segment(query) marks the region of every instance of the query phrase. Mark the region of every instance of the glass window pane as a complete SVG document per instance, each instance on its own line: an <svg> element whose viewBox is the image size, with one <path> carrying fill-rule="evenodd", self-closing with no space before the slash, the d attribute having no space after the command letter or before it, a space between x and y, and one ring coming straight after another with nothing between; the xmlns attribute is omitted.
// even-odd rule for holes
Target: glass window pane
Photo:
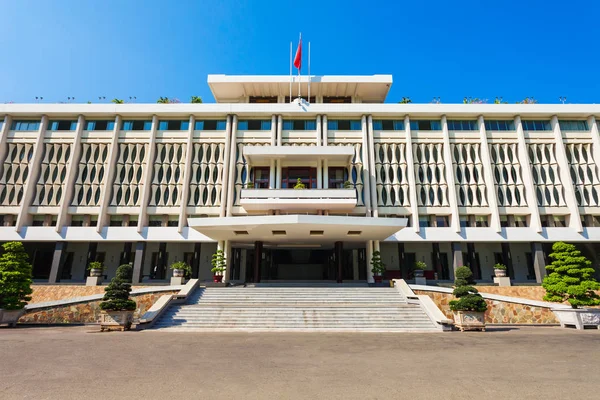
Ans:
<svg viewBox="0 0 600 400"><path fill-rule="evenodd" d="M200 120L201 121L195 121L195 124L194 129L197 130L203 130L204 128L204 121Z"/></svg>
<svg viewBox="0 0 600 400"><path fill-rule="evenodd" d="M151 130L152 128L152 122L150 121L144 121L143 130Z"/></svg>
<svg viewBox="0 0 600 400"><path fill-rule="evenodd" d="M216 131L217 130L225 130L226 128L226 121L224 120L220 120L222 121L217 121Z"/></svg>
<svg viewBox="0 0 600 400"><path fill-rule="evenodd" d="M350 121L350 130L352 130L357 131L362 129L361 125L361 121Z"/></svg>
<svg viewBox="0 0 600 400"><path fill-rule="evenodd" d="M373 129L376 130L382 130L383 128L382 121L380 120L373 120Z"/></svg>
<svg viewBox="0 0 600 400"><path fill-rule="evenodd" d="M159 124L159 128L157 129L162 130L168 130L168 121L160 121Z"/></svg>
<svg viewBox="0 0 600 400"><path fill-rule="evenodd" d="M284 120L283 123L283 130L292 130L293 128L293 121L289 120Z"/></svg>
<svg viewBox="0 0 600 400"><path fill-rule="evenodd" d="M238 129L241 130L248 130L248 121L246 120L242 120L244 121L238 121Z"/></svg>
<svg viewBox="0 0 600 400"><path fill-rule="evenodd" d="M402 121L394 121L394 130L399 131L403 131L404 129L404 122Z"/></svg>
<svg viewBox="0 0 600 400"><path fill-rule="evenodd" d="M189 126L189 121L181 121L180 130L188 130Z"/></svg>
<svg viewBox="0 0 600 400"><path fill-rule="evenodd" d="M314 120L307 120L305 124L305 129L308 130L316 130L316 121Z"/></svg>
<svg viewBox="0 0 600 400"><path fill-rule="evenodd" d="M328 129L331 130L338 130L338 127L337 120L328 120Z"/></svg>

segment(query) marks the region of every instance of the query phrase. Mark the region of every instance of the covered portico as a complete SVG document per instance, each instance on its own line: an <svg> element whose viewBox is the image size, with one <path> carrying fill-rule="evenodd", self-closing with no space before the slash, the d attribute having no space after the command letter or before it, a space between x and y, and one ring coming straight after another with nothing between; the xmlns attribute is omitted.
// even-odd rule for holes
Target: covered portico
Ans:
<svg viewBox="0 0 600 400"><path fill-rule="evenodd" d="M320 215L265 215L255 216L211 218L188 218L189 226L217 242L219 247L225 251L230 261L224 279L259 282L264 277L274 278L272 274L263 274L265 262L278 267L285 262L273 264L273 260L266 257L267 249L272 249L268 253L273 255L278 254L280 259L287 259L285 268L302 267L302 262L297 263L299 258L305 259L305 269L316 269L319 265L323 265L321 278L341 282L349 275L344 273L344 260L353 257L352 262L355 266L359 249L363 249L366 266L365 280L372 282L373 278L369 265L373 251L379 250L379 241L385 239L405 227L408 221L404 218L378 218ZM252 260L247 260L246 265L250 266L253 274L241 274L236 266L241 263L233 250L239 248L252 249L245 254L252 254ZM304 275L287 271L276 271L275 278L283 280L293 277L304 276L309 279L319 279L318 271L311 273L307 270ZM344 253L344 243L348 249L357 250L350 253ZM314 254L307 254L306 250L315 250ZM277 253L273 250L286 250L285 256L282 251ZM293 251L302 248L302 252Z"/></svg>

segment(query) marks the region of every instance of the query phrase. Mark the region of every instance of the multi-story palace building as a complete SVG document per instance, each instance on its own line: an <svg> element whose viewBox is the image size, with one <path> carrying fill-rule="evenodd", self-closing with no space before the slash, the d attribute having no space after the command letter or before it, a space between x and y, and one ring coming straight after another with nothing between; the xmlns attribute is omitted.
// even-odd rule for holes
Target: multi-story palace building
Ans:
<svg viewBox="0 0 600 400"><path fill-rule="evenodd" d="M380 251L387 268L386 277L408 277L415 260L428 264L428 279L450 280L456 267L468 264L477 280L491 281L494 263L504 263L513 282L541 282L550 243L560 240L578 243L597 266L600 235L600 202L598 105L478 104L383 104L392 82L392 76L313 76L309 95L305 76L300 84L303 99L290 101L288 76L238 76L210 75L207 80L217 103L207 104L0 104L0 241L23 240L31 256L35 279L52 282L77 282L85 280L87 263L96 260L104 262L109 279L120 264L132 262L135 283L167 280L170 276L169 263L184 260L192 266L194 278L211 279L210 260L217 247L227 252L228 264L225 280L245 282L295 280L373 281L369 265L373 251ZM293 189L300 181L306 189Z"/></svg>

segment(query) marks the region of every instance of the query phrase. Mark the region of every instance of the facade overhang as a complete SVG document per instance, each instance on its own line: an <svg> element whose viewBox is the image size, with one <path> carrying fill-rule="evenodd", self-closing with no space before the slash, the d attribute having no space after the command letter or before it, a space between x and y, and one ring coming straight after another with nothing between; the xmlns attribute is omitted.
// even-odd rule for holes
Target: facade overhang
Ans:
<svg viewBox="0 0 600 400"><path fill-rule="evenodd" d="M262 76L210 74L207 80L212 93L217 103L222 103L226 102L237 103L249 97L266 97L289 96L290 90L290 76L286 75ZM310 96L337 97L357 97L366 103L384 103L393 81L392 75L337 76L333 75L325 76L318 76L310 75ZM301 96L308 96L309 76L291 76L294 91L292 96L297 96L299 84Z"/></svg>
<svg viewBox="0 0 600 400"><path fill-rule="evenodd" d="M321 159L325 159L331 162L338 162L349 163L355 151L353 146L245 146L243 149L243 155L250 164L255 165L263 164L268 165L271 160L275 159L289 161L316 161Z"/></svg>
<svg viewBox="0 0 600 400"><path fill-rule="evenodd" d="M362 242L369 240L384 240L407 226L407 218L380 218L358 217L313 215L264 215L262 216L225 217L197 218L188 218L188 225L193 229L214 240L225 240L274 243L318 243L342 241L347 242L351 241Z"/></svg>

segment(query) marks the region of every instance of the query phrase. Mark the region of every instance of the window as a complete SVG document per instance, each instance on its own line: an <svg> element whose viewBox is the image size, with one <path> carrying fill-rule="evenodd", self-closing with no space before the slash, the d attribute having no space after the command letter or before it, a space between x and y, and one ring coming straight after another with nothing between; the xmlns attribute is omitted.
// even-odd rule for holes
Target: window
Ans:
<svg viewBox="0 0 600 400"><path fill-rule="evenodd" d="M253 178L254 188L267 189L269 188L270 172L270 167L255 167L253 170Z"/></svg>
<svg viewBox="0 0 600 400"><path fill-rule="evenodd" d="M441 216L437 215L435 218L436 222L436 227L449 227L449 217L447 216Z"/></svg>
<svg viewBox="0 0 600 400"><path fill-rule="evenodd" d="M429 227L430 225L430 218L427 216L420 216L419 219L419 227Z"/></svg>
<svg viewBox="0 0 600 400"><path fill-rule="evenodd" d="M362 125L360 120L328 120L328 130L344 130L357 131L362 130Z"/></svg>
<svg viewBox="0 0 600 400"><path fill-rule="evenodd" d="M346 168L342 167L328 167L328 188L335 188L339 189L344 188L344 184L347 179Z"/></svg>
<svg viewBox="0 0 600 400"><path fill-rule="evenodd" d="M441 122L438 120L415 120L410 122L410 126L412 130L438 131L442 129L441 126Z"/></svg>
<svg viewBox="0 0 600 400"><path fill-rule="evenodd" d="M373 123L373 130L394 131L402 131L405 129L403 121L395 120L374 120Z"/></svg>
<svg viewBox="0 0 600 400"><path fill-rule="evenodd" d="M478 227L489 227L489 221L488 216L475 216L475 226Z"/></svg>
<svg viewBox="0 0 600 400"><path fill-rule="evenodd" d="M76 130L77 125L77 121L59 121L53 120L55 121L49 121L47 130L58 131L65 131Z"/></svg>
<svg viewBox="0 0 600 400"><path fill-rule="evenodd" d="M13 121L12 124L12 130L21 131L35 131L39 129L40 121Z"/></svg>
<svg viewBox="0 0 600 400"><path fill-rule="evenodd" d="M290 98L288 95L287 97L286 95L284 103L290 103L298 98L297 96ZM308 103L313 104L311 103L316 103L316 98L313 96L312 95L308 101ZM302 99L305 101L307 101L307 97L303 96L302 95Z"/></svg>
<svg viewBox="0 0 600 400"><path fill-rule="evenodd" d="M290 167L288 168L283 168L282 173L282 177L281 184L282 188L293 189L297 182L299 178L307 189L313 188L317 188L316 168L300 167Z"/></svg>
<svg viewBox="0 0 600 400"><path fill-rule="evenodd" d="M139 120L136 120L132 121L124 121L122 130L137 131L142 131L151 130L152 128L152 122L150 121Z"/></svg>
<svg viewBox="0 0 600 400"><path fill-rule="evenodd" d="M189 121L185 120L174 120L172 121L159 121L159 130L188 130L189 126Z"/></svg>
<svg viewBox="0 0 600 400"><path fill-rule="evenodd" d="M524 131L552 131L550 121L538 120L525 120L523 121L522 122L522 126Z"/></svg>
<svg viewBox="0 0 600 400"><path fill-rule="evenodd" d="M148 226L153 227L158 227L162 226L163 216L158 216L154 215L156 216L149 216L149 222Z"/></svg>
<svg viewBox="0 0 600 400"><path fill-rule="evenodd" d="M75 226L82 227L83 225L84 220L84 216L80 215L73 215L71 219L71 226Z"/></svg>
<svg viewBox="0 0 600 400"><path fill-rule="evenodd" d="M116 227L121 226L123 226L123 216L119 215L112 215L110 218L110 226Z"/></svg>
<svg viewBox="0 0 600 400"><path fill-rule="evenodd" d="M33 218L32 222L32 226L44 226L45 219L46 219L44 215L34 215Z"/></svg>
<svg viewBox="0 0 600 400"><path fill-rule="evenodd" d="M509 225L508 216L504 215L501 215L500 217L500 221L501 227L508 227Z"/></svg>
<svg viewBox="0 0 600 400"><path fill-rule="evenodd" d="M592 221L593 227L600 227L600 216L596 215L595 215L593 216L592 217Z"/></svg>
<svg viewBox="0 0 600 400"><path fill-rule="evenodd" d="M101 121L86 121L85 130L90 131L102 131L113 130L114 128L114 121L104 120L105 121L99 120Z"/></svg>
<svg viewBox="0 0 600 400"><path fill-rule="evenodd" d="M294 130L298 131L311 130L316 130L316 120L283 120L283 130Z"/></svg>
<svg viewBox="0 0 600 400"><path fill-rule="evenodd" d="M485 126L486 130L495 131L513 131L515 130L514 121L512 120L486 120L485 122Z"/></svg>
<svg viewBox="0 0 600 400"><path fill-rule="evenodd" d="M525 216L514 216L514 226L517 227L527 227L527 220Z"/></svg>
<svg viewBox="0 0 600 400"><path fill-rule="evenodd" d="M0 129L1 131L4 123L3 121L0 121Z"/></svg>
<svg viewBox="0 0 600 400"><path fill-rule="evenodd" d="M237 130L248 130L252 131L265 130L271 130L271 120L239 120Z"/></svg>
<svg viewBox="0 0 600 400"><path fill-rule="evenodd" d="M197 130L225 130L226 128L226 121L224 120L201 120L195 122L195 126L194 129Z"/></svg>
<svg viewBox="0 0 600 400"><path fill-rule="evenodd" d="M136 215L130 215L129 218L128 226L131 227L136 227L138 224L138 216Z"/></svg>
<svg viewBox="0 0 600 400"><path fill-rule="evenodd" d="M472 121L458 120L448 120L447 122L448 126L448 130L453 131L474 131L478 130L477 123L477 121L471 120Z"/></svg>
<svg viewBox="0 0 600 400"><path fill-rule="evenodd" d="M169 218L167 222L167 226L170 227L177 227L179 223L178 217L172 217L174 216L170 217Z"/></svg>
<svg viewBox="0 0 600 400"><path fill-rule="evenodd" d="M323 103L350 103L352 102L351 97L347 96L349 97L323 97Z"/></svg>
<svg viewBox="0 0 600 400"><path fill-rule="evenodd" d="M278 99L276 96L270 97L266 97L250 96L249 101L249 103L278 103Z"/></svg>
<svg viewBox="0 0 600 400"><path fill-rule="evenodd" d="M570 131L588 131L589 129L587 122L588 121L566 120L561 120L560 119L559 124L561 130Z"/></svg>
<svg viewBox="0 0 600 400"><path fill-rule="evenodd" d="M460 220L460 226L461 228L465 228L469 226L469 220L468 216L460 216L459 222Z"/></svg>

